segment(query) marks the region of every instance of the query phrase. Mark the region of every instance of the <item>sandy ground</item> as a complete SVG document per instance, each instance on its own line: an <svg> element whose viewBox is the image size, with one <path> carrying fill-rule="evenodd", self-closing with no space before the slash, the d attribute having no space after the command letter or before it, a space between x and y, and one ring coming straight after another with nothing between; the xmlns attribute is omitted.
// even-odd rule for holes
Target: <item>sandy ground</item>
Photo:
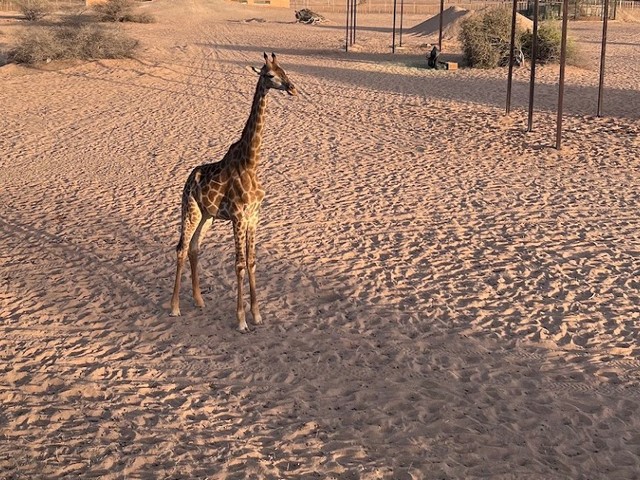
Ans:
<svg viewBox="0 0 640 480"><path fill-rule="evenodd" d="M357 52L342 54L341 16L329 16L335 22L316 27L292 24L292 11L258 9L211 0L146 4L158 23L122 26L143 43L137 60L96 62L45 71L8 65L0 69L0 333L0 478L270 478L359 478L626 479L640 478L640 125L640 24L611 23L604 119L595 117L599 24L571 25L586 53L586 64L568 69L563 152L554 149L557 66L540 69L534 133L525 134L528 69L516 71L512 116L504 117L505 70L438 72L417 68L419 38L406 37L407 52L389 56L389 16L363 16ZM246 121L256 79L245 66L260 63L263 50L274 51L303 94L298 99L271 93L260 174L267 191L259 233L258 284L265 325L244 336L234 330L235 282L231 228L222 222L209 232L200 261L206 308L198 311L190 300L189 281L182 283L182 318L168 317L182 185L193 166L220 158ZM0 26L0 42L6 42L22 24L6 16ZM424 17L409 17L406 24L423 22Z"/></svg>

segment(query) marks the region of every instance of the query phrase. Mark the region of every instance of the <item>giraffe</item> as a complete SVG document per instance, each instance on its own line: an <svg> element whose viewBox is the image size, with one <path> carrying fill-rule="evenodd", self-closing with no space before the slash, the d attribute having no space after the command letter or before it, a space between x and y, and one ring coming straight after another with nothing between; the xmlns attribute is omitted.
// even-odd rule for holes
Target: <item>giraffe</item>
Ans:
<svg viewBox="0 0 640 480"><path fill-rule="evenodd" d="M250 310L255 324L261 324L262 320L257 301L255 277L255 237L261 203L265 194L259 182L257 174L267 100L266 96L270 89L282 90L291 95L297 95L297 90L278 63L274 52L270 57L264 52L264 64L261 69L251 67L259 76L250 113L239 140L232 144L222 159L215 163L204 164L194 168L185 183L182 196L181 233L177 248L177 267L171 305L171 316L180 316L179 294L182 271L188 255L190 265L193 295L196 305L202 308L204 304L200 289L197 267L200 242L215 218L232 222L235 247L235 266L237 281L237 298L236 319L240 332L248 331L243 302L243 289L245 269L248 273L250 292Z"/></svg>

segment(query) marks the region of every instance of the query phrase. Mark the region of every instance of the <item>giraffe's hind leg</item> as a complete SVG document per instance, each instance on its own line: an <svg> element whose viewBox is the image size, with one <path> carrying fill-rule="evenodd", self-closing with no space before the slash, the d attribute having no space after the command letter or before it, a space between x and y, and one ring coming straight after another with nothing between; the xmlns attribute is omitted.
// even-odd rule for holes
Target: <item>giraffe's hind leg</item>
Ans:
<svg viewBox="0 0 640 480"><path fill-rule="evenodd" d="M250 306L254 324L261 324L263 323L261 315L259 311L257 297L255 276L256 264L256 256L255 251L256 241L255 237L257 224L257 219L247 227L247 236L246 240L247 246L247 268L250 290Z"/></svg>
<svg viewBox="0 0 640 480"><path fill-rule="evenodd" d="M197 307L204 308L204 301L201 294L197 265L198 263L198 255L201 241L210 227L213 219L207 215L202 217L191 239L189 247L188 256L190 262L192 283L193 297Z"/></svg>
<svg viewBox="0 0 640 480"><path fill-rule="evenodd" d="M177 258L176 273L172 298L171 301L171 316L180 316L179 295L182 272L187 256L190 243L195 232L199 225L202 218L202 213L197 203L193 197L189 197L183 207L182 216L181 235L180 240L176 248L177 254Z"/></svg>
<svg viewBox="0 0 640 480"><path fill-rule="evenodd" d="M249 330L246 322L243 299L243 291L244 275L246 267L246 240L247 226L246 221L242 216L238 216L232 219L234 235L234 239L236 254L236 258L237 294L236 318L238 325L238 330L243 333Z"/></svg>

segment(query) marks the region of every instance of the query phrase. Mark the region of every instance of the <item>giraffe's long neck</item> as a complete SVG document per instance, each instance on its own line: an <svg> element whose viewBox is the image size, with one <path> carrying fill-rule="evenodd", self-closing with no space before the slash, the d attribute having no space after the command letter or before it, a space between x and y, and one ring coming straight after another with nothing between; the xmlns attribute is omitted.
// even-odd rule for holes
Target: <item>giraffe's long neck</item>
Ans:
<svg viewBox="0 0 640 480"><path fill-rule="evenodd" d="M262 78L260 78L257 85L254 97L250 115L244 127L240 141L240 147L242 150L241 160L246 168L256 168L259 159L262 140L262 133L264 125L268 90L264 84Z"/></svg>

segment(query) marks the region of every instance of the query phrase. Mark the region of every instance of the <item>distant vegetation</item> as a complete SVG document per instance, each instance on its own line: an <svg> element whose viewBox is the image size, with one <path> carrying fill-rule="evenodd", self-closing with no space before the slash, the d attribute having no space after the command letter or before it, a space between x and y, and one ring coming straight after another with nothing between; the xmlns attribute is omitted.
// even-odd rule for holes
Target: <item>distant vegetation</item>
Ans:
<svg viewBox="0 0 640 480"><path fill-rule="evenodd" d="M561 39L561 27L558 21L549 20L541 23L538 28L537 43L537 62L542 64L549 63L557 63L560 61ZM532 32L528 31L522 35L522 46L525 56L530 59L532 58L532 46L533 36ZM575 43L571 37L567 38L567 61L571 63L575 62L577 58L577 49Z"/></svg>
<svg viewBox="0 0 640 480"><path fill-rule="evenodd" d="M493 68L507 64L510 47L511 23L511 9L502 7L495 7L486 9L470 15L461 22L461 29L459 37L462 47L465 61L470 67L485 68ZM561 31L557 21L547 21L540 25L538 31L538 45L537 60L541 63L548 63L559 62L561 42ZM515 45L516 51L522 50L525 57L530 59L533 37L532 32L517 23L516 28ZM574 42L568 39L567 56L568 62L576 59L577 51Z"/></svg>
<svg viewBox="0 0 640 480"><path fill-rule="evenodd" d="M14 45L3 56L9 62L32 64L61 60L79 59L84 60L125 58L132 57L137 46L138 42L125 34L121 29L98 24L97 20L111 22L132 22L149 23L155 20L149 13L136 13L134 0L109 0L94 7L96 13L77 15L58 15L48 26L36 23L52 11L50 0L19 0L20 9L25 18L35 23L25 28L23 32L17 36Z"/></svg>
<svg viewBox="0 0 640 480"><path fill-rule="evenodd" d="M463 19L461 23L460 38L466 63L471 67L484 68L493 68L499 66L509 54L511 29L511 12L509 8L500 7L486 9L470 15ZM521 44L520 38L525 31L517 25L516 38L516 48L520 48Z"/></svg>
<svg viewBox="0 0 640 480"><path fill-rule="evenodd" d="M47 0L20 0L16 3L19 10L28 21L37 21L42 19L48 15L52 11L51 3Z"/></svg>
<svg viewBox="0 0 640 480"><path fill-rule="evenodd" d="M94 10L99 14L102 21L109 22L124 22L147 23L151 23L155 22L155 18L147 12L136 12L136 4L134 0L108 0L106 1L95 5Z"/></svg>
<svg viewBox="0 0 640 480"><path fill-rule="evenodd" d="M107 29L95 24L71 24L47 27L37 26L30 28L19 37L16 46L8 53L9 60L18 63L33 64L57 60L74 59L90 60L95 59L107 59L131 57L137 45L137 41L130 38L119 30L113 29Z"/></svg>

